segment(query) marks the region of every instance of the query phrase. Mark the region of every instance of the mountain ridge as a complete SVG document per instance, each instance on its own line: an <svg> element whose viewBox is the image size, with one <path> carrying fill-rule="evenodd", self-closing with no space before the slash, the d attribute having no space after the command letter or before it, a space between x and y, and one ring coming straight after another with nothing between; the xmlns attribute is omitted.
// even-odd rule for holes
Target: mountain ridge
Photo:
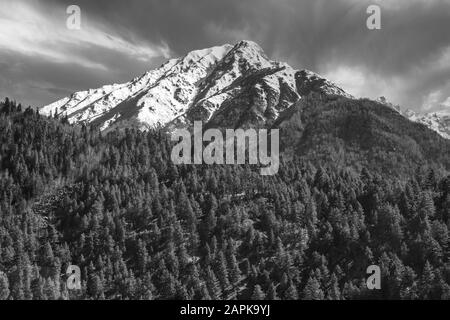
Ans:
<svg viewBox="0 0 450 320"><path fill-rule="evenodd" d="M423 114L419 114L409 109L402 113L406 117L412 121L422 124L435 131L443 137L450 140L450 112L431 112Z"/></svg>
<svg viewBox="0 0 450 320"><path fill-rule="evenodd" d="M67 116L69 123L88 123L96 125L104 130L124 120L135 121L142 130L161 126L174 127L187 125L195 120L210 121L219 124L224 120L223 107L236 117L235 122L243 123L247 126L266 124L275 120L281 112L299 100L311 91L329 94L337 94L350 97L346 92L333 83L308 70L296 70L286 63L270 60L259 45L251 41L243 40L233 46L228 44L189 52L183 57L169 60L158 68L147 72L127 83L108 85L100 88L77 92L40 109L41 114ZM245 114L250 117L244 120Z"/></svg>
<svg viewBox="0 0 450 320"><path fill-rule="evenodd" d="M450 139L450 111L443 111L431 112L420 114L410 109L403 110L400 105L395 105L391 102L387 101L385 97L380 97L375 101L393 109L403 116L411 121L422 124L434 131L444 138Z"/></svg>
<svg viewBox="0 0 450 320"><path fill-rule="evenodd" d="M274 124L273 128L280 128L280 149L287 160L299 158L326 165L351 167L360 170L365 167L387 176L407 176L413 174L414 169L426 163L443 172L448 172L450 168L450 140L441 137L438 133L421 124L408 119L395 109L386 107L378 102L368 99L351 99L343 97L313 94L306 97L285 111Z"/></svg>
<svg viewBox="0 0 450 320"><path fill-rule="evenodd" d="M140 129L150 129L160 127L171 129L190 126L196 119L217 127L237 127L270 126L287 109L303 98L313 93L329 94L352 98L352 96L332 82L311 71L295 69L288 64L270 59L259 45L253 41L243 40L234 45L226 44L192 51L181 57L168 60L158 68L148 71L126 83L106 85L99 88L76 92L40 109L41 114L67 116L69 122L91 124L103 130L121 125L136 126ZM450 115L435 113L420 114L408 109L404 111L399 107L388 102L383 96L375 101L395 110L409 120L423 124L446 139L450 139Z"/></svg>

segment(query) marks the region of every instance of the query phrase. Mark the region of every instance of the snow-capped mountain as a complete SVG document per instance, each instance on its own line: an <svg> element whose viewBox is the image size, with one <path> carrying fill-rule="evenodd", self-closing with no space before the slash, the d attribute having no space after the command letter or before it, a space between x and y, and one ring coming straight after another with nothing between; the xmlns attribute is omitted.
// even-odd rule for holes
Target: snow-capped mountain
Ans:
<svg viewBox="0 0 450 320"><path fill-rule="evenodd" d="M403 110L399 105L395 105L388 101L387 101L385 97L379 97L376 101L380 103L393 109L405 117L414 122L420 123L426 126L430 129L436 132L443 137L450 140L450 111L443 111L421 114L417 113L410 109Z"/></svg>
<svg viewBox="0 0 450 320"><path fill-rule="evenodd" d="M276 119L280 113L312 91L321 93L339 95L350 97L347 93L331 82L308 70L295 70L286 63L270 60L256 43L249 41L242 41L234 46L226 45L193 51L181 58L169 60L160 67L126 83L109 85L76 93L39 109L42 114L67 116L70 123L91 123L105 129L124 121L134 123L143 129L161 126L169 128L189 124L196 120L202 120L212 125L223 127L251 126L270 123Z"/></svg>
<svg viewBox="0 0 450 320"><path fill-rule="evenodd" d="M425 125L429 128L435 131L443 137L450 140L450 111L444 111L428 113L421 115L409 109L402 113L406 117L412 121L420 123Z"/></svg>

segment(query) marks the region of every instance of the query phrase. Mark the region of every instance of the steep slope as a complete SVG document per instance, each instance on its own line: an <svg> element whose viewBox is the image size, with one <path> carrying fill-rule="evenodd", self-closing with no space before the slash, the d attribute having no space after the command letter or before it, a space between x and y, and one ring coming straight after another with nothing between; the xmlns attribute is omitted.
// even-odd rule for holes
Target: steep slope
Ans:
<svg viewBox="0 0 450 320"><path fill-rule="evenodd" d="M54 103L40 109L41 114L52 115L67 115L70 123L91 123L105 129L119 123L130 122L136 124L143 129L161 126L173 127L190 125L194 120L201 120L212 125L229 126L251 126L269 124L273 122L281 112L312 91L330 94L348 95L334 84L307 70L295 70L287 64L270 60L256 43L249 41L242 41L234 46L226 45L191 52L181 58L170 60L159 68L148 72L142 76L124 84L117 84L75 93Z"/></svg>
<svg viewBox="0 0 450 320"><path fill-rule="evenodd" d="M399 105L395 105L387 101L385 97L379 97L376 101L395 110L402 115L412 121L422 124L426 126L430 129L436 132L444 138L450 139L450 111L443 111L421 114L415 112L410 109L403 110Z"/></svg>
<svg viewBox="0 0 450 320"><path fill-rule="evenodd" d="M403 114L410 120L415 122L420 123L435 131L443 137L450 140L450 112L446 111L439 112L427 113L422 115L418 114L411 110L406 110Z"/></svg>
<svg viewBox="0 0 450 320"><path fill-rule="evenodd" d="M41 109L40 112L44 114L52 114L57 113L67 115L69 122L74 123L86 122L96 124L104 129L114 122L126 119L134 118L144 125L152 127L158 124L163 124L177 115L184 112L197 93L197 83L206 76L212 67L230 50L231 46L226 45L219 47L215 47L191 52L183 58L170 60L157 69L148 72L141 76L125 84L109 86L98 89L75 93L71 97L65 98Z"/></svg>
<svg viewBox="0 0 450 320"><path fill-rule="evenodd" d="M319 159L281 163L279 172L275 177L260 176L259 171L247 166L171 166L169 140L159 132L117 131L106 135L37 115L31 108L22 113L14 102L0 103L0 223L2 299L53 299L190 300L215 299L226 300L253 298L256 286L267 288L267 296L282 299L311 298L302 294L311 291L310 281L304 281L313 275L317 290L325 299L449 299L448 243L450 196L450 177L437 176L430 167L416 174L396 179L387 171L380 176L369 168L359 175L347 170L336 169L336 161L320 167ZM408 121L390 109L344 99L324 100L315 104L308 97L298 105L304 112L291 108L280 120L295 120L294 113L301 117L290 125L304 124L306 141L317 135L335 134L347 144L365 142L363 131L370 130L366 137L383 138L374 129L381 128L389 142L390 135L412 137L421 144L430 143L427 152L443 150L444 140L425 127ZM381 290L366 290L366 266L379 262L384 266L383 284ZM66 266L78 265L83 273L82 290L67 290L56 285L67 283ZM352 124L346 133L344 123L347 118ZM430 274L440 281L429 283ZM420 143L420 137L431 139ZM175 309L173 319L180 313Z"/></svg>
<svg viewBox="0 0 450 320"><path fill-rule="evenodd" d="M256 43L249 41L242 41L233 46L227 44L206 49L193 51L180 58L170 60L157 69L149 71L127 83L110 85L75 93L40 109L41 114L67 116L70 123L89 123L99 127L103 130L117 126L133 126L142 129L165 127L169 129L188 126L195 120L201 120L209 126L230 128L238 127L271 126L280 114L302 98L313 93L353 98L333 83L308 70L296 70L285 63L270 60ZM448 112L420 115L410 110L403 111L382 97L377 102L391 108L410 120L424 125L450 140L450 116Z"/></svg>
<svg viewBox="0 0 450 320"><path fill-rule="evenodd" d="M287 158L298 157L311 160L316 163L333 164L337 167L347 166L359 169L366 167L388 176L404 176L411 175L418 166L427 165L434 166L436 170L442 170L448 172L450 168L450 141L441 137L435 132L420 124L409 121L397 111L373 101L362 99L358 100L338 97L311 95L285 111L275 123L274 127L280 128L282 148Z"/></svg>

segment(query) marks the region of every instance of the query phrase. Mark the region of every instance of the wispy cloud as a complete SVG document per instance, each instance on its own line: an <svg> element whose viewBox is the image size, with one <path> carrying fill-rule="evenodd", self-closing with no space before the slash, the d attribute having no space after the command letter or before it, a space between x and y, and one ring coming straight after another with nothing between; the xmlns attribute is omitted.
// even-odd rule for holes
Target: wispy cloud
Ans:
<svg viewBox="0 0 450 320"><path fill-rule="evenodd" d="M57 8L55 7L49 8L36 1L1 0L0 5L0 50L16 52L23 55L27 55L50 60L55 63L72 63L87 68L101 69L105 70L109 67L102 64L97 57L83 56L79 54L80 50L95 47L109 50L129 56L142 61L149 61L153 58L160 56L168 57L170 53L168 46L163 43L155 45L146 45L131 42L115 34L108 32L108 26L100 25L89 19L86 12L82 11L82 30L70 30L66 27L65 20L68 16L64 7Z"/></svg>
<svg viewBox="0 0 450 320"><path fill-rule="evenodd" d="M47 87L64 90L79 90L107 83L125 81L156 66L168 56L179 56L191 50L247 39L258 42L270 57L290 63L293 67L310 69L328 77L356 96L375 98L382 95L394 103L416 110L429 111L447 108L446 101L450 94L450 6L450 0L229 0L76 0L82 11L82 31L69 31L65 26L67 16L65 9L73 0L0 0L0 63L2 70L0 77L0 94L17 94L21 88L19 97L46 103L59 97L46 91L38 94L24 85L30 77L35 82L49 83ZM367 5L376 3L382 7L382 29L377 31L366 29ZM14 86L9 82L15 80Z"/></svg>

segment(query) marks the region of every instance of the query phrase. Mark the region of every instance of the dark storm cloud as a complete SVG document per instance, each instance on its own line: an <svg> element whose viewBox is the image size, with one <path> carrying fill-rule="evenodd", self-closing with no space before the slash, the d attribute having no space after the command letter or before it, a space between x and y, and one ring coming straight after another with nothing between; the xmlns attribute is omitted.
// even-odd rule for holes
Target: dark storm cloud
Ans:
<svg viewBox="0 0 450 320"><path fill-rule="evenodd" d="M167 45L168 52L175 57L191 50L226 43L234 43L242 39L257 41L271 58L286 61L296 68L307 68L326 75L354 94L372 97L383 95L397 103L417 109L422 107L435 108L450 95L450 7L450 0L433 0L429 1L401 0L368 1L354 0L197 0L96 1L80 0L75 2L80 6L86 23L94 23L101 29L121 39L125 39L132 45L154 48L156 55L146 61L142 61L124 51L114 47L89 45L71 51L80 61L70 67L62 63L53 66L46 74L48 99L57 97L50 90L80 90L95 84L124 81L160 63L164 50L159 49ZM382 9L382 30L371 31L366 28L367 10L368 4L379 4ZM45 8L49 17L64 22L61 13L72 1L37 1L38 6ZM73 78L65 80L65 76L88 61ZM30 58L28 63L33 64L40 59ZM34 74L33 81L39 81L39 74Z"/></svg>

